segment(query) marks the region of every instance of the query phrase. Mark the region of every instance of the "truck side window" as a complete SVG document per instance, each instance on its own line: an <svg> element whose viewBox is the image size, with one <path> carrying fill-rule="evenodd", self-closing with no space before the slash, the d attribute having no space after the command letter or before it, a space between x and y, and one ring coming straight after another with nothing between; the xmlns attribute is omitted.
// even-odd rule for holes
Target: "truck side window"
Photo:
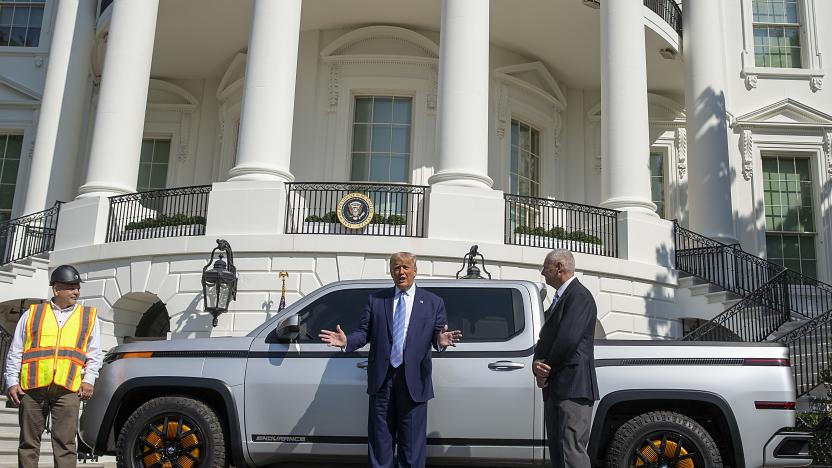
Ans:
<svg viewBox="0 0 832 468"><path fill-rule="evenodd" d="M439 287L426 288L443 298L445 302L448 318L449 329L454 330L458 329L462 331L464 342L478 342L505 341L520 333L524 328L524 307L521 292L512 288L484 288L462 287L445 288Z"/></svg>
<svg viewBox="0 0 832 468"><path fill-rule="evenodd" d="M298 343L320 343L318 333L323 329L335 331L336 325L340 324L341 328L348 334L358 327L364 308L367 303L368 296L379 288L372 288L368 289L345 289L334 291L319 298L304 308L299 313L299 321L301 332L298 337Z"/></svg>

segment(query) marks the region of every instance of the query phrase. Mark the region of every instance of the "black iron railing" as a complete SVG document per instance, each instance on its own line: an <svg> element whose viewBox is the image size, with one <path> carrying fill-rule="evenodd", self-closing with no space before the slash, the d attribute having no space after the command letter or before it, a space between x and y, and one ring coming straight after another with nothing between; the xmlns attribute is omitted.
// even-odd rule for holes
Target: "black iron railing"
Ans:
<svg viewBox="0 0 832 468"><path fill-rule="evenodd" d="M100 16L113 2L113 0L101 0L100 4L99 15Z"/></svg>
<svg viewBox="0 0 832 468"><path fill-rule="evenodd" d="M777 341L789 347L789 356L793 372L797 395L802 396L814 388L822 382L821 371L829 368L832 355L830 340L832 340L832 309L823 314L818 316L800 327L781 337Z"/></svg>
<svg viewBox="0 0 832 468"><path fill-rule="evenodd" d="M211 184L203 186L184 187L133 193L110 197L110 202L106 241L110 242L167 237L194 236L204 235Z"/></svg>
<svg viewBox="0 0 832 468"><path fill-rule="evenodd" d="M0 225L0 246L2 246L2 264L6 264L35 255L50 251L54 248L54 244L61 202L56 202L52 207L46 210L10 220Z"/></svg>
<svg viewBox="0 0 832 468"><path fill-rule="evenodd" d="M820 372L830 365L830 339L832 335L832 286L745 252L737 245L728 245L706 237L681 227L674 221L677 269L744 297L741 301L685 336L686 341L734 341L757 342L766 340L790 321L797 327L776 340L788 347L798 397L820 384Z"/></svg>
<svg viewBox="0 0 832 468"><path fill-rule="evenodd" d="M393 184L305 182L287 184L287 199L285 232L295 234L322 234L412 237L426 237L426 197L429 187L424 186ZM363 227L354 229L347 227L338 220L337 212L341 199L350 194L360 194L366 196L372 203L372 211L369 224Z"/></svg>
<svg viewBox="0 0 832 468"><path fill-rule="evenodd" d="M618 257L617 217L618 211L593 206L548 199L505 194L505 243L511 245L531 246L550 249L563 248L576 252L612 257Z"/></svg>
<svg viewBox="0 0 832 468"><path fill-rule="evenodd" d="M683 28L682 25L682 14L681 9L675 0L644 0L644 5L654 12L666 22L681 36Z"/></svg>
<svg viewBox="0 0 832 468"><path fill-rule="evenodd" d="M12 340L12 334L0 325L0 386L5 389L6 387L5 375L7 358Z"/></svg>

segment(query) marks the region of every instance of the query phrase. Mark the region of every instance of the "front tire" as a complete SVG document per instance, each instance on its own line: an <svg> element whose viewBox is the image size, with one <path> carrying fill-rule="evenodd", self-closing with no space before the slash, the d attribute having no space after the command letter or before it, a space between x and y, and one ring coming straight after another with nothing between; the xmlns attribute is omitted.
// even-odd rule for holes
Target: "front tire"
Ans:
<svg viewBox="0 0 832 468"><path fill-rule="evenodd" d="M182 396L170 396L152 399L140 406L126 421L119 434L117 445L117 466L124 468L226 468L226 445L222 426L215 412L202 401Z"/></svg>
<svg viewBox="0 0 832 468"><path fill-rule="evenodd" d="M691 418L674 412L656 411L634 417L618 428L609 446L607 453L607 468L656 468L660 467L681 468L722 468L722 461L718 448L709 433L699 424Z"/></svg>

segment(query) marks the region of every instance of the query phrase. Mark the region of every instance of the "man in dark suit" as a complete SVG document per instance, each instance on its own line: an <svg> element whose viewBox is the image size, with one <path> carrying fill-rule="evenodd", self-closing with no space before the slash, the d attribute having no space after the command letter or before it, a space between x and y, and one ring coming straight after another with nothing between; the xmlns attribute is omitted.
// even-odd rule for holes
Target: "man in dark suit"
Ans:
<svg viewBox="0 0 832 468"><path fill-rule="evenodd" d="M368 435L369 465L374 468L386 468L394 466L394 444L397 448L398 467L424 467L426 451L427 401L433 398L431 348L441 350L461 339L461 331L447 331L447 320L444 301L435 294L416 286L414 282L417 270L415 255L400 251L390 257L390 272L396 287L381 290L370 295L358 328L347 336L338 325L335 331L321 330L319 337L331 346L339 347L350 353L370 343L367 373L369 402Z"/></svg>
<svg viewBox="0 0 832 468"><path fill-rule="evenodd" d="M594 332L597 315L596 304L591 294L574 276L575 264L573 255L567 250L555 249L547 255L541 272L549 285L556 289L554 300L546 315L546 320L541 330L534 354L533 370L537 383L543 390L545 421L550 455L553 467L590 468L591 464L586 448L589 438L593 403L599 398L594 362Z"/></svg>

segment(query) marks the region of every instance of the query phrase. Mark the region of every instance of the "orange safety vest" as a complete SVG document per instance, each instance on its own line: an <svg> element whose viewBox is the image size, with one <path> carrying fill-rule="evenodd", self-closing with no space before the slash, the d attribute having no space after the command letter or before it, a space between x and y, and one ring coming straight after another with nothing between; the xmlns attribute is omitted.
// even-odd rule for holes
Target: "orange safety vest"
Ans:
<svg viewBox="0 0 832 468"><path fill-rule="evenodd" d="M20 384L23 390L48 386L53 383L74 392L78 391L82 382L81 371L86 365L87 350L97 315L95 307L85 307L77 305L64 325L60 327L49 303L32 304L25 327L26 333L22 357Z"/></svg>

